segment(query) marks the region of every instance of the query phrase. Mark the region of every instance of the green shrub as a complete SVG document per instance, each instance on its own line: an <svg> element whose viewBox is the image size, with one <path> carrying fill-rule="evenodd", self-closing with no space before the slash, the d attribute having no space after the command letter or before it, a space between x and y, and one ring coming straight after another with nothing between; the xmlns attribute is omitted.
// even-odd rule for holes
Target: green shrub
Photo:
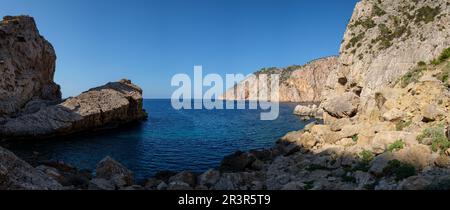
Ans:
<svg viewBox="0 0 450 210"><path fill-rule="evenodd" d="M418 66L426 66L426 63L424 61L420 61L419 63L418 61Z"/></svg>
<svg viewBox="0 0 450 210"><path fill-rule="evenodd" d="M411 176L414 176L416 173L416 169L412 165L405 163L401 162L398 160L393 160L389 161L387 166L383 171L383 173L387 176L395 176L395 180L398 181L402 180Z"/></svg>
<svg viewBox="0 0 450 210"><path fill-rule="evenodd" d="M446 83L448 81L450 72L450 69L443 69L442 73L441 71L437 76L436 74L437 79L438 79L444 83Z"/></svg>
<svg viewBox="0 0 450 210"><path fill-rule="evenodd" d="M366 33L362 33L356 36L351 39L350 40L348 44L346 45L346 49L348 49L355 46L358 43L364 38L365 34Z"/></svg>
<svg viewBox="0 0 450 210"><path fill-rule="evenodd" d="M386 14L386 12L379 7L379 6L375 4L372 9L372 16L382 16Z"/></svg>
<svg viewBox="0 0 450 210"><path fill-rule="evenodd" d="M405 128L410 126L412 123L412 121L408 120L410 121L402 121L404 120L400 121L396 124L396 129L397 131L401 131Z"/></svg>
<svg viewBox="0 0 450 210"><path fill-rule="evenodd" d="M421 8L416 11L415 20L416 23L423 22L428 23L434 21L435 17L441 13L441 8L439 7L432 8L428 6L426 6Z"/></svg>
<svg viewBox="0 0 450 210"><path fill-rule="evenodd" d="M393 143L390 145L389 145L387 150L390 152L392 152L400 150L404 148L405 144L403 140L402 139L398 139L400 140L397 140Z"/></svg>
<svg viewBox="0 0 450 210"><path fill-rule="evenodd" d="M400 80L400 84L402 88L404 88L406 87L410 84L414 82L417 82L422 75L423 75L423 70L425 69L418 67L420 68L415 68L404 75Z"/></svg>
<svg viewBox="0 0 450 210"><path fill-rule="evenodd" d="M431 63L434 65L438 65L446 61L450 58L450 48L448 48L444 50L437 59L434 59Z"/></svg>
<svg viewBox="0 0 450 210"><path fill-rule="evenodd" d="M357 136L359 135L355 135L351 137L354 142L357 142L359 137Z"/></svg>
<svg viewBox="0 0 450 210"><path fill-rule="evenodd" d="M362 25L365 29L369 29L375 27L376 25L376 23L370 18L366 18L366 19L354 21L356 22L350 27L356 27L360 25Z"/></svg>
<svg viewBox="0 0 450 210"><path fill-rule="evenodd" d="M442 126L438 126L434 127L430 127L423 130L421 134L417 136L417 140L421 143L425 143L431 146L431 148L434 152L438 152L439 151L442 153L446 151L446 150L450 148L450 142L446 136L445 132L445 128ZM424 142L425 139L430 139L430 141L428 142Z"/></svg>
<svg viewBox="0 0 450 210"><path fill-rule="evenodd" d="M368 163L373 160L375 156L374 156L373 152L372 152L368 150L365 150L363 151L359 154L361 159L361 162L369 164Z"/></svg>
<svg viewBox="0 0 450 210"><path fill-rule="evenodd" d="M380 49L386 49L392 46L392 42L395 38L399 38L403 36L406 32L408 34L411 32L409 28L405 25L401 25L401 21L397 18L393 17L395 28L393 31L386 26L385 24L379 24L378 27L380 33L378 37L371 42L375 43L380 43Z"/></svg>
<svg viewBox="0 0 450 210"><path fill-rule="evenodd" d="M260 70L254 73L257 76L261 74L268 74L266 75L276 74L280 73L280 70L278 68L274 67L270 67L268 68L263 68Z"/></svg>

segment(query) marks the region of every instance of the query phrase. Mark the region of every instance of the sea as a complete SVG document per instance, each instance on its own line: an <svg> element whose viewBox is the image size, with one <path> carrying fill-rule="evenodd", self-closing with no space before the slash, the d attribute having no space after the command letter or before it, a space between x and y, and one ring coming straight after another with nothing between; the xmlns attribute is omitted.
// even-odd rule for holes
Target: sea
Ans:
<svg viewBox="0 0 450 210"><path fill-rule="evenodd" d="M260 120L261 113L268 110L255 109L216 109L212 110L202 109L187 109L177 110L172 107L170 99L145 99L144 106L150 117L145 121L110 130L86 133L70 137L62 137L45 140L31 140L20 142L8 142L4 146L26 161L37 163L47 161L62 161L78 168L94 171L97 163L106 156L110 156L134 172L135 178L140 181L152 176L159 171L178 171L189 170L195 172L199 172L218 167L223 157L233 153L238 150L242 151L272 147L276 141L288 132L301 129L313 120L305 121L294 115L293 111L297 103L279 103L279 116L276 120L270 121ZM191 103L198 103L196 100Z"/></svg>

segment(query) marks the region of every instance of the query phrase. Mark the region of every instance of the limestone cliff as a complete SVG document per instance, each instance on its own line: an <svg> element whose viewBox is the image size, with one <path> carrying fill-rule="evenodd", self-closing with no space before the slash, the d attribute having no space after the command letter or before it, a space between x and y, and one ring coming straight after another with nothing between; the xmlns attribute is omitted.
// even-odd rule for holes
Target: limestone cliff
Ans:
<svg viewBox="0 0 450 210"><path fill-rule="evenodd" d="M339 66L328 79L324 95L333 97L344 92L354 92L361 96L362 104L366 104L368 99L374 98L374 93L381 88L394 85L398 78L406 73L420 61L429 62L450 45L450 6L448 0L388 0L384 1L374 0L363 0L357 3L344 36L340 51Z"/></svg>
<svg viewBox="0 0 450 210"><path fill-rule="evenodd" d="M55 63L56 57L55 52L51 44L40 35L33 18L28 16L19 16L15 17L7 16L0 23L0 118L3 116L10 116L16 114L27 107L27 104L35 103L46 103L61 99L61 95L59 86L53 82L55 70Z"/></svg>
<svg viewBox="0 0 450 210"><path fill-rule="evenodd" d="M321 95L326 80L330 72L335 70L338 62L336 57L328 57L313 61L303 66L293 66L281 69L277 68L266 68L259 71L254 74L255 75L265 74L269 75L274 74L280 74L279 101L284 102L316 102L321 100ZM257 77L249 77L227 92L220 98L230 100L257 100L260 89L257 84ZM235 95L235 91L240 89L241 88L245 90L241 92L237 91L236 96ZM247 85L252 83L252 86Z"/></svg>
<svg viewBox="0 0 450 210"><path fill-rule="evenodd" d="M62 100L59 86L55 84L53 80L56 56L52 45L40 35L33 18L28 16L21 16L13 17L7 16L0 23L0 72L2 76L0 80L0 138L23 138L46 137L112 127L122 124L143 119L147 116L143 108L142 90L128 80L123 80L92 89L76 97Z"/></svg>

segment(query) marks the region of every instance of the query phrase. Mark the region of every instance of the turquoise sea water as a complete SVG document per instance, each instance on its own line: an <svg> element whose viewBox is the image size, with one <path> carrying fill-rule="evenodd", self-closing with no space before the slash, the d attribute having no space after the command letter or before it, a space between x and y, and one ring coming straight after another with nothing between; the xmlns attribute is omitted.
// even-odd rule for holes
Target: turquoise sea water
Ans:
<svg viewBox="0 0 450 210"><path fill-rule="evenodd" d="M17 143L10 143L5 146L27 161L42 161L46 160L63 161L82 169L94 170L97 163L106 156L110 156L117 160L133 171L137 179L141 180L153 175L158 171L167 170L175 171L188 170L199 172L218 166L223 157L239 150L243 151L253 149L272 147L276 140L288 132L301 129L308 123L301 120L292 114L296 104L292 103L280 103L280 114L278 119L273 121L260 121L260 110L173 110L170 100L144 100L144 106L149 115L148 120L139 124L104 132L84 134L73 137L65 137L49 140L40 140Z"/></svg>

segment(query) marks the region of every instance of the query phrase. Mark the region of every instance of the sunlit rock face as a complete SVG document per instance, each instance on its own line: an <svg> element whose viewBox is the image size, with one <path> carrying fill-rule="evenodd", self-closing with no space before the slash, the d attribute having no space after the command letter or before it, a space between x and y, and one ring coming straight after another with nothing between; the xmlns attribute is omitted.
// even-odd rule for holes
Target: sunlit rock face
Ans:
<svg viewBox="0 0 450 210"><path fill-rule="evenodd" d="M374 93L384 87L394 85L398 79L421 61L428 63L435 58L446 48L450 45L450 7L447 0L419 0L415 1L395 0L382 1L374 0L361 0L356 6L344 36L340 50L339 67L329 76L323 96L330 97L345 92L356 91L362 98L361 103L365 105L369 99L374 97ZM360 106L361 110L367 106Z"/></svg>
<svg viewBox="0 0 450 210"><path fill-rule="evenodd" d="M229 100L265 100L269 98L273 101L288 102L317 102L321 100L322 96L321 94L329 74L337 68L337 57L328 57L313 61L303 66L291 66L283 69L275 68L266 68L254 73L257 76L248 78L226 92L221 98ZM266 80L261 80L258 86L258 79L261 74L266 74L269 81L272 74L279 74L279 90L272 93L271 84L266 84ZM263 97L262 96L261 92L265 92L270 97ZM268 87L267 91L265 91L264 86Z"/></svg>
<svg viewBox="0 0 450 210"><path fill-rule="evenodd" d="M144 119L147 117L147 113L143 110L142 90L128 80L121 80L121 81L109 83L103 86L97 87L83 93L78 96L70 98L61 103L45 107L36 112L22 115L18 117L10 119L0 125L0 137L7 138L20 138L47 137L70 134L84 131L116 127L123 124Z"/></svg>

